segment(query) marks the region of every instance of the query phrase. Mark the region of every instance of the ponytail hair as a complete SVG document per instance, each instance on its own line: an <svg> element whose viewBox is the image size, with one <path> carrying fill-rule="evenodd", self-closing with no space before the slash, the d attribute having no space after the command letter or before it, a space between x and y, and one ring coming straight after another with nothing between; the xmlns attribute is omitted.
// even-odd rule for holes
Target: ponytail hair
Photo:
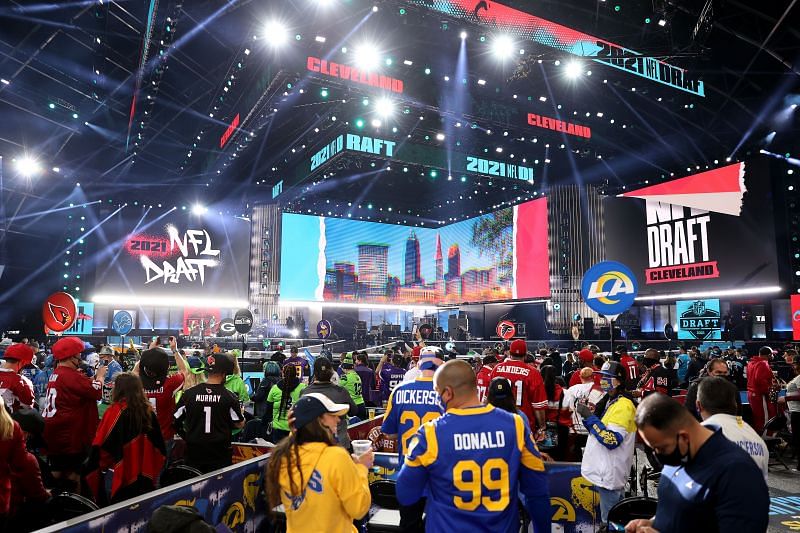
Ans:
<svg viewBox="0 0 800 533"><path fill-rule="evenodd" d="M279 417L281 417L285 414L289 407L291 396L291 392L299 385L300 380L297 374L299 369L294 365L288 364L283 367L282 374L283 379L279 384L281 391L281 397L279 407Z"/></svg>
<svg viewBox="0 0 800 533"><path fill-rule="evenodd" d="M286 475L289 479L289 497L299 496L304 490L306 485L302 471L299 450L300 445L312 442L322 442L330 446L335 446L336 442L328 429L322 424L321 419L317 418L278 442L276 446L272 451L266 470L266 493L269 504L270 512L281 504L281 491L280 482L281 476ZM299 485L296 481L295 473L299 473Z"/></svg>

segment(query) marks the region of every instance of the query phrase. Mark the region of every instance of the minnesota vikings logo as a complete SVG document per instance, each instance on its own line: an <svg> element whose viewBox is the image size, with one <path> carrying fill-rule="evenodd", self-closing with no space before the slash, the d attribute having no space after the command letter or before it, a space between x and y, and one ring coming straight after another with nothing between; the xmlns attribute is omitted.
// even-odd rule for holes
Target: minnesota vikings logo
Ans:
<svg viewBox="0 0 800 533"><path fill-rule="evenodd" d="M71 317L67 308L48 302L48 309L51 315L55 321L62 325L67 325L70 321Z"/></svg>

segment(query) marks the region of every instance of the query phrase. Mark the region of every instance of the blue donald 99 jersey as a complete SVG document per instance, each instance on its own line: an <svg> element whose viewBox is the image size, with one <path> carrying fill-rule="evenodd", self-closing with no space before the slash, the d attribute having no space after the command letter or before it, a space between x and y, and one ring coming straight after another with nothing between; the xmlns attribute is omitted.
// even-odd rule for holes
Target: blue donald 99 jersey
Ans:
<svg viewBox="0 0 800 533"><path fill-rule="evenodd" d="M495 532L519 531L519 520L517 502L520 491L527 497L529 511L534 504L545 511L532 516L537 533L544 523L549 532L549 499L544 464L529 429L521 417L488 405L462 409L451 409L441 418L423 425L414 437L397 481L397 496L401 504L409 505L418 500L420 494L426 493L426 531L465 530Z"/></svg>
<svg viewBox="0 0 800 533"><path fill-rule="evenodd" d="M408 451L409 443L421 425L441 417L442 409L439 395L434 391L432 377L421 377L413 381L398 385L391 393L381 429L383 433L390 435L398 435L398 450L401 461Z"/></svg>

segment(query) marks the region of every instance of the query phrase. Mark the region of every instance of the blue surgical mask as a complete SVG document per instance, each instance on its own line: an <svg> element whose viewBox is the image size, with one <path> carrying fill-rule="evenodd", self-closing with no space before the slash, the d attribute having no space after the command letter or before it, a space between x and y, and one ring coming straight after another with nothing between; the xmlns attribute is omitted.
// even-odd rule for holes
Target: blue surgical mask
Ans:
<svg viewBox="0 0 800 533"><path fill-rule="evenodd" d="M606 377L602 377L600 381L600 388L604 391L602 392L608 393L615 388L613 384L612 378Z"/></svg>
<svg viewBox="0 0 800 533"><path fill-rule="evenodd" d="M442 395L440 393L439 395L439 399L440 407L442 408L443 412L446 412L447 410L447 402L444 400Z"/></svg>

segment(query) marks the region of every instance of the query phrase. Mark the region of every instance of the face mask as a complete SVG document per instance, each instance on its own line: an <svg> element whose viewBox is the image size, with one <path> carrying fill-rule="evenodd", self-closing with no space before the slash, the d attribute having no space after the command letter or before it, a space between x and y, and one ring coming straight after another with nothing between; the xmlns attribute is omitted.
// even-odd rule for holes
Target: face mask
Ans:
<svg viewBox="0 0 800 533"><path fill-rule="evenodd" d="M444 399L442 395L440 393L439 397L439 401L441 409L442 407L443 412L446 412L447 410L447 403Z"/></svg>
<svg viewBox="0 0 800 533"><path fill-rule="evenodd" d="M609 393L612 389L613 391L614 387L613 382L611 378L602 378L600 381L600 387L604 393Z"/></svg>
<svg viewBox="0 0 800 533"><path fill-rule="evenodd" d="M662 465L681 466L685 464L688 460L688 452L684 456L680 451L679 441L680 443L680 437L676 435L676 445L672 453L666 454L657 453L655 454L657 458Z"/></svg>

